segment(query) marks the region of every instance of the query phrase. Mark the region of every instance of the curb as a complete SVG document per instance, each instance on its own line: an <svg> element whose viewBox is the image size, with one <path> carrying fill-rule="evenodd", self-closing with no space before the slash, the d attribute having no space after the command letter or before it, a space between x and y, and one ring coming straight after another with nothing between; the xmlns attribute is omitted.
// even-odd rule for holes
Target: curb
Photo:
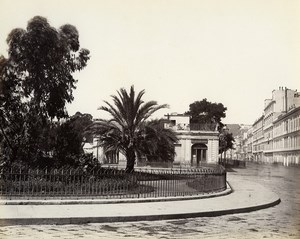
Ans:
<svg viewBox="0 0 300 239"><path fill-rule="evenodd" d="M276 201L269 203L261 205L243 208L232 209L215 211L199 212L191 213L173 214L157 215L133 216L109 217L85 217L63 218L29 218L7 219L0 219L0 226L19 225L37 225L54 224L58 225L71 224L101 223L118 222L146 221L162 220L179 219L201 217L213 217L226 215L231 214L246 213L267 208L272 207L277 205L282 201L278 198Z"/></svg>
<svg viewBox="0 0 300 239"><path fill-rule="evenodd" d="M39 200L24 202L24 200L0 201L0 211L4 213L0 218L0 226L19 225L34 225L57 224L57 225L70 224L102 223L140 221L168 220L201 217L213 217L231 214L246 213L259 210L264 209L278 205L281 201L279 197L273 192L254 182L242 182L239 180L234 180L227 184L228 188L224 191L211 194L168 198L136 198L132 199L88 200L52 200L49 205L44 203L48 200ZM170 203L167 201L178 201L178 203ZM256 197L251 197L252 194L256 194ZM55 214L55 210L61 210ZM5 212L7 212L7 216L5 218ZM184 210L180 207L186 207ZM265 197L262 193L266 193ZM201 198L207 198L202 200Z"/></svg>

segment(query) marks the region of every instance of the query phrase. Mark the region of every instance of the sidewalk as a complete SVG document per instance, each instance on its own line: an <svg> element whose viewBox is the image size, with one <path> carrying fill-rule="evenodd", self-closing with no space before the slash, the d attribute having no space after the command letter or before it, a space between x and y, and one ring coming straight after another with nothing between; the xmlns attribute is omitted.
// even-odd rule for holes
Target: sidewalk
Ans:
<svg viewBox="0 0 300 239"><path fill-rule="evenodd" d="M158 220L182 218L197 217L205 217L218 216L228 214L249 212L277 205L280 201L277 195L261 185L250 181L243 180L238 176L228 174L228 180L233 191L223 192L223 196L216 194L208 194L201 196L174 198L170 201L163 198L154 200L148 199L126 199L125 201L120 199L102 200L61 201L63 200L26 201L31 205L19 205L25 201L12 200L0 201L0 226L16 224L63 224L107 222L136 221L145 220Z"/></svg>

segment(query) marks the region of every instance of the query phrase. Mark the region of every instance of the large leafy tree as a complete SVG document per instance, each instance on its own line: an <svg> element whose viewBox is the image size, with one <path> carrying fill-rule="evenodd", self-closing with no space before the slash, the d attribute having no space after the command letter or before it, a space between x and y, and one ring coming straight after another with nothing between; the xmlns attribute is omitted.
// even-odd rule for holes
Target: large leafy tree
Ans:
<svg viewBox="0 0 300 239"><path fill-rule="evenodd" d="M59 125L56 129L56 135L54 151L54 157L57 161L57 166L64 165L73 165L75 166L80 164L79 160L84 157L84 153L83 146L84 142L88 141L91 136L87 133L86 128L92 124L92 116L89 114L83 114L79 112L72 116L66 121Z"/></svg>
<svg viewBox="0 0 300 239"><path fill-rule="evenodd" d="M47 154L48 147L45 143L49 133L47 128L51 128L53 119L59 119L67 117L66 104L72 102L76 81L73 77L73 73L82 69L85 67L89 58L89 51L85 49L80 49L78 30L73 26L68 24L63 26L58 29L52 27L44 17L36 16L29 21L26 29L13 29L7 38L8 47L8 58L0 57L0 120L2 139L2 149L6 158L12 160L16 159L29 160L37 160L41 154Z"/></svg>
<svg viewBox="0 0 300 239"><path fill-rule="evenodd" d="M96 122L92 127L95 133L99 135L99 140L100 144L106 153L112 152L116 153L120 152L126 156L127 164L126 171L131 173L134 169L134 164L136 160L136 155L154 154L153 153L158 145L151 144L155 135L156 138L163 136L158 136L158 130L153 127L156 123L148 123L147 121L152 114L158 110L167 107L167 105L158 105L156 101L143 102L142 98L145 92L144 89L137 94L136 95L133 85L128 93L123 87L117 93L117 95L113 95L112 97L114 105L106 101L105 102L106 106L102 106L98 109L108 112L112 118L108 120L103 119ZM161 135L164 132L159 132Z"/></svg>
<svg viewBox="0 0 300 239"><path fill-rule="evenodd" d="M226 118L226 113L225 113L227 109L222 103L213 103L209 102L205 97L202 101L196 101L193 103L189 105L189 111L185 113L191 116L191 123L204 124L209 124L213 123L218 125L219 137L219 152L222 158L222 154L223 152L225 156L227 150L233 148L234 139L232 135L226 130L224 130L224 125L222 122L222 118Z"/></svg>
<svg viewBox="0 0 300 239"><path fill-rule="evenodd" d="M206 98L201 101L196 101L193 103L189 105L189 111L185 113L191 116L191 123L207 124L214 123L218 123L221 127L222 125L222 121L221 123L222 118L226 117L226 113L224 112L228 109L221 103L213 103L209 102Z"/></svg>

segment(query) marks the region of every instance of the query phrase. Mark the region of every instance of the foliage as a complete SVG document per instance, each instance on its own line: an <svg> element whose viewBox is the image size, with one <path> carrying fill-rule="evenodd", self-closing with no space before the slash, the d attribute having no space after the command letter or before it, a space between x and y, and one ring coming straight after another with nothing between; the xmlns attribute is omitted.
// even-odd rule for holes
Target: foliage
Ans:
<svg viewBox="0 0 300 239"><path fill-rule="evenodd" d="M145 131L145 139L141 143L141 148L143 148L143 151L146 156L148 161L165 162L173 162L175 155L175 148L174 144L178 142L178 140L175 133L172 129L168 128L164 128L162 120L153 120L146 123Z"/></svg>
<svg viewBox="0 0 300 239"><path fill-rule="evenodd" d="M224 112L228 109L221 103L213 103L209 102L205 97L202 101L196 101L189 106L189 111L185 113L191 116L191 123L205 124L210 123L216 123L218 124L219 136L219 153L221 153L225 152L229 149L233 148L233 144L234 140L233 136L230 133L223 129L224 125L221 121L223 119L222 118L226 117L226 113Z"/></svg>
<svg viewBox="0 0 300 239"><path fill-rule="evenodd" d="M143 102L142 98L145 92L144 90L140 91L136 96L133 85L128 93L123 87L117 93L117 95L113 95L112 97L114 105L106 101L104 101L107 106L103 106L98 109L108 112L113 117L109 120L100 120L94 123L91 129L95 134L99 135L99 141L105 152L120 152L126 156L127 162L126 171L131 173L134 169L134 164L136 159L136 155L140 156L151 151L147 148L152 143L144 143L150 140L149 130L152 125L147 123L147 119L155 112L160 109L167 107L167 105L158 105L156 101ZM154 135L156 131L154 130L150 132Z"/></svg>
<svg viewBox="0 0 300 239"><path fill-rule="evenodd" d="M46 168L18 167L15 163L9 167L0 167L0 190L1 194L11 196L42 196L46 197L59 196L81 196L92 195L103 196L109 194L117 194L134 193L138 190L142 189L145 192L149 191L149 187L145 188L138 187L136 176L130 176L121 171L113 169L107 169L99 167L88 168L84 167L75 167Z"/></svg>
<svg viewBox="0 0 300 239"><path fill-rule="evenodd" d="M79 165L82 161L86 161L83 149L83 145L86 140L85 136L89 137L85 131L85 130L92 122L92 116L89 114L82 114L78 111L74 116L70 117L67 121L59 125L56 130L56 139L54 147L54 156L58 161L58 165Z"/></svg>
<svg viewBox="0 0 300 239"><path fill-rule="evenodd" d="M208 102L206 98L201 101L196 101L193 103L189 105L189 111L184 114L186 114L191 116L191 123L207 124L208 123L217 123L221 126L222 126L221 119L227 116L226 115L225 111L228 109L221 103L214 103Z"/></svg>
<svg viewBox="0 0 300 239"><path fill-rule="evenodd" d="M233 149L234 148L234 144L233 142L235 141L233 136L231 132L230 134L226 129L222 129L219 136L219 153L221 154L229 149Z"/></svg>
<svg viewBox="0 0 300 239"><path fill-rule="evenodd" d="M72 102L76 81L72 75L75 71L78 71L84 68L89 58L89 51L85 49L79 49L78 32L74 26L68 24L56 29L49 24L46 18L36 16L29 21L26 29L13 29L7 37L8 49L8 58L0 56L0 118L1 146L3 157L7 160L23 160L33 164L39 164L39 160L48 160L51 152L51 143L55 126L53 120L67 117L67 113L65 107L66 103Z"/></svg>
<svg viewBox="0 0 300 239"><path fill-rule="evenodd" d="M14 29L8 36L7 41L9 48L8 52L9 54L7 71L4 80L7 81L13 80L17 81L19 93L24 101L26 101L30 107L37 108L39 116L54 118L63 118L67 116L65 109L65 104L72 102L73 98L72 92L75 87L76 80L73 78L72 73L85 67L89 56L89 51L85 49L79 49L78 32L74 26L70 25L64 25L58 29L51 27L46 18L36 16L28 22L27 29Z"/></svg>

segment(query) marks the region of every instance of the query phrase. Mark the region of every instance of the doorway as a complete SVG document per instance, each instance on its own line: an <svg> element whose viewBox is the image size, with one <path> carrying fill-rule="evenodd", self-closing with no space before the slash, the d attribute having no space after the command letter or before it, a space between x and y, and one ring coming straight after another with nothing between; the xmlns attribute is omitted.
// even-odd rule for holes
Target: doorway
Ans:
<svg viewBox="0 0 300 239"><path fill-rule="evenodd" d="M197 143L192 146L191 166L198 166L202 164L200 163L206 162L207 158L207 146L205 144L201 143Z"/></svg>

